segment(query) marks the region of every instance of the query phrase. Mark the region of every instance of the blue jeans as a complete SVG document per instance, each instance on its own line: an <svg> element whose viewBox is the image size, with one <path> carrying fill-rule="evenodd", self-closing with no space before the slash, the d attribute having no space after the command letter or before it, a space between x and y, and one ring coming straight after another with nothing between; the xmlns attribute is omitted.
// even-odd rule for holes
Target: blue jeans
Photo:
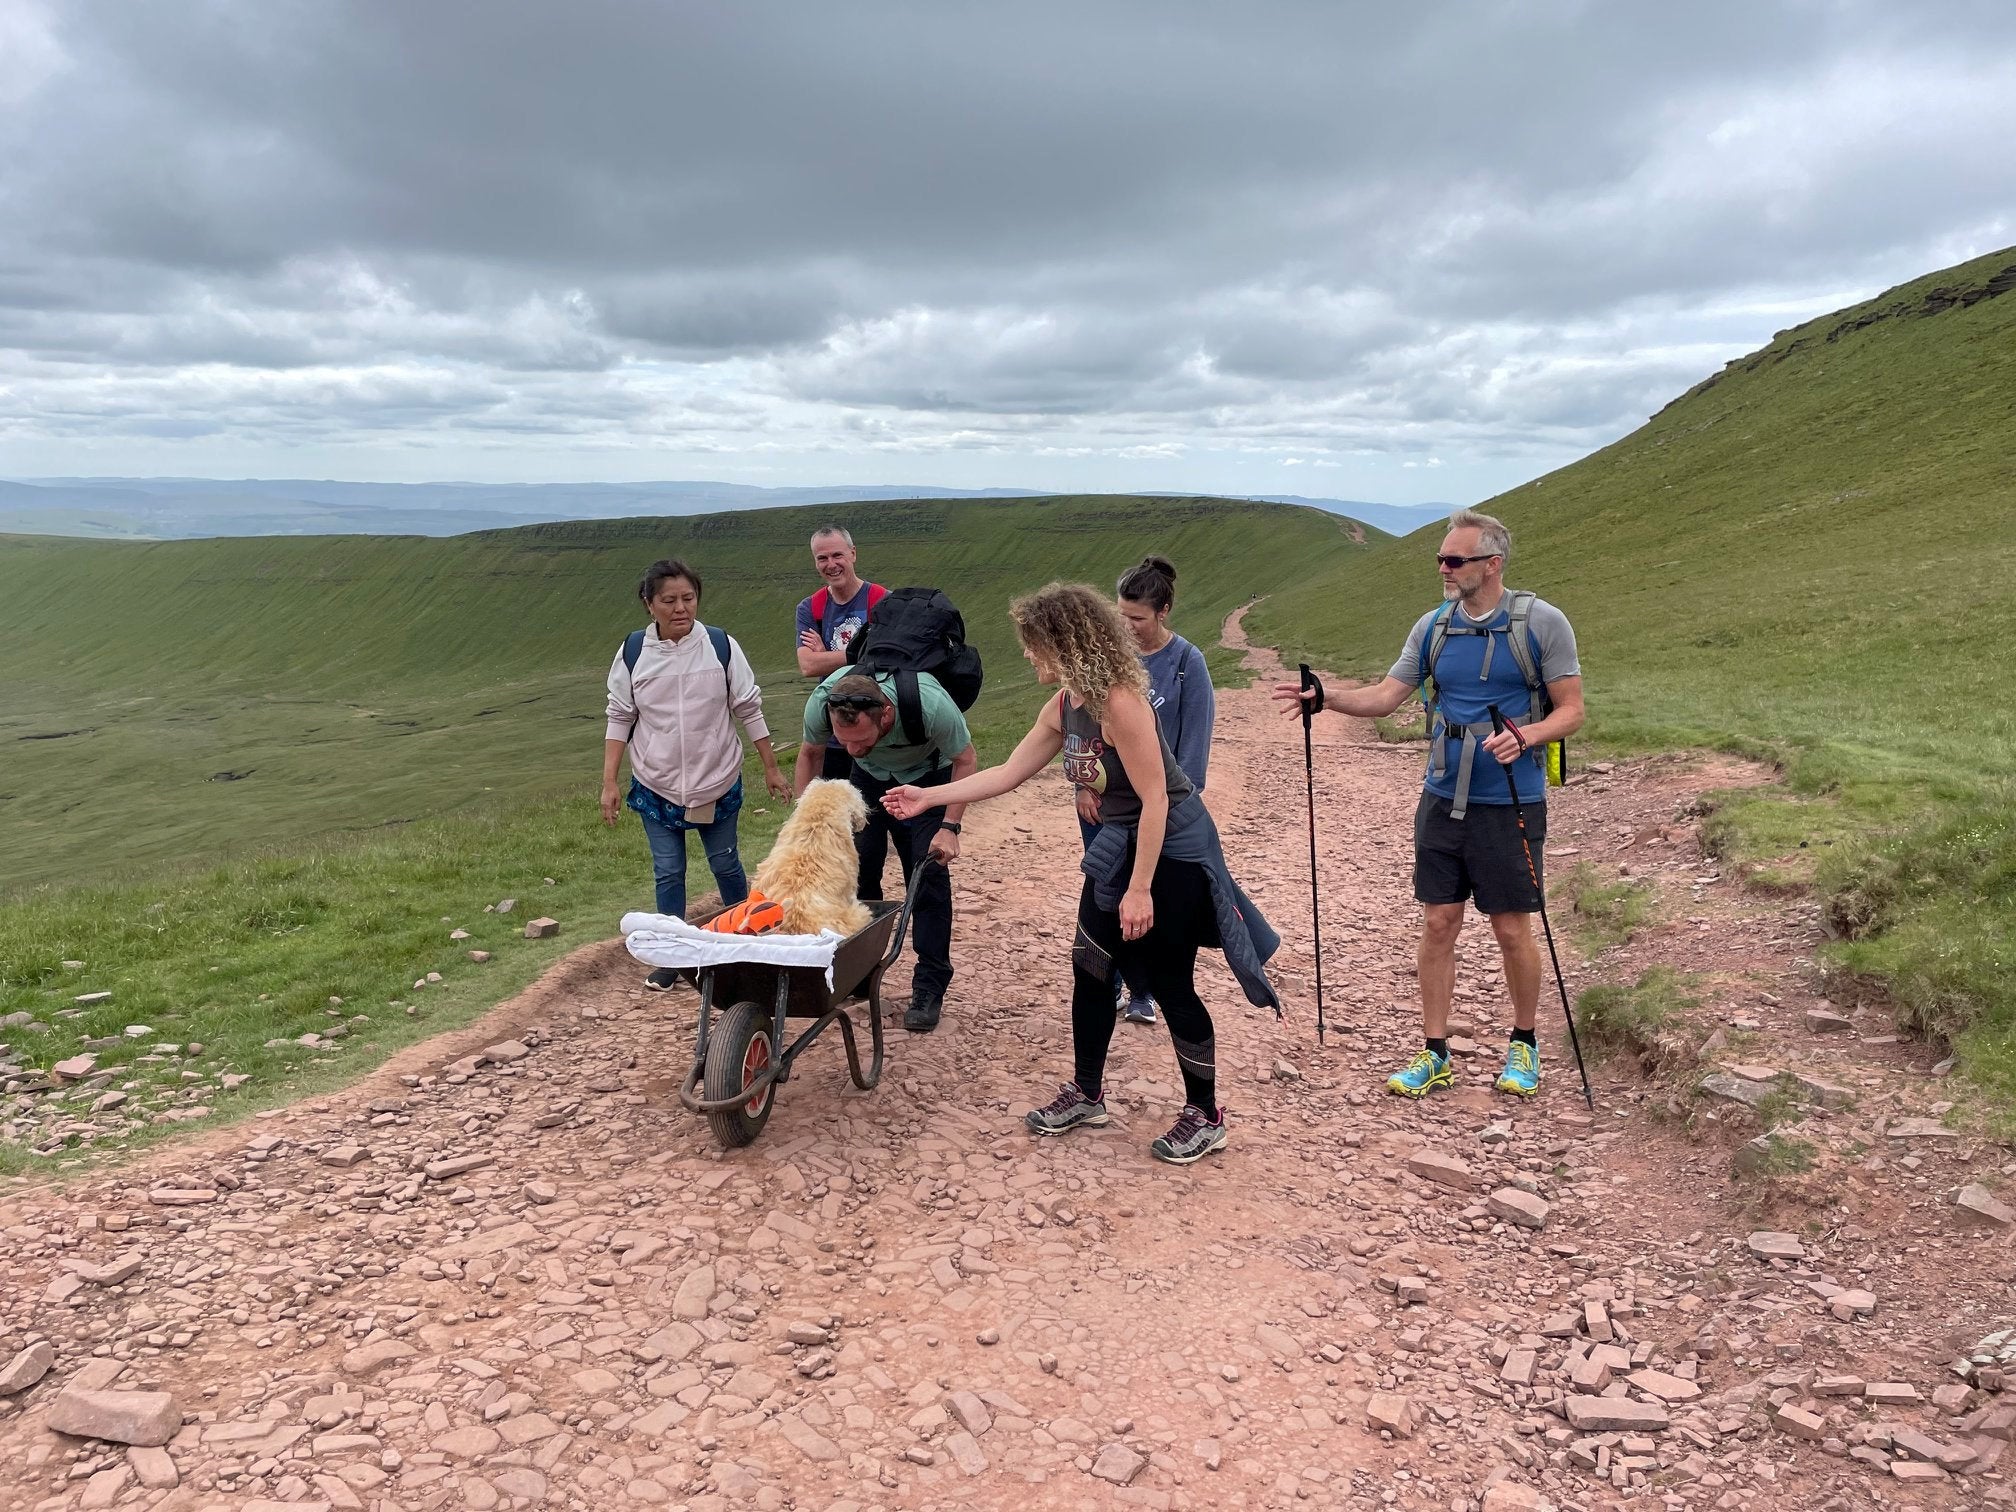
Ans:
<svg viewBox="0 0 2016 1512"><path fill-rule="evenodd" d="M653 861L658 913L683 919L686 905L686 834L640 815ZM742 902L748 895L749 887L737 846L738 811L696 828L724 906Z"/></svg>

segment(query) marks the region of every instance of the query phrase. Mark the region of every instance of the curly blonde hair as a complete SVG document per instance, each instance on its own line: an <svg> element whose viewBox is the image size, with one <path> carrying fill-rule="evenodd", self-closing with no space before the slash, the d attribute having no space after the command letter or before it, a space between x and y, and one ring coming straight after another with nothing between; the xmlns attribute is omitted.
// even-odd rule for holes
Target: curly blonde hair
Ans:
<svg viewBox="0 0 2016 1512"><path fill-rule="evenodd" d="M1112 601L1089 585L1055 582L1013 601L1009 612L1024 649L1055 664L1065 687L1097 718L1104 718L1108 696L1114 688L1127 688L1146 698L1149 683L1132 638Z"/></svg>

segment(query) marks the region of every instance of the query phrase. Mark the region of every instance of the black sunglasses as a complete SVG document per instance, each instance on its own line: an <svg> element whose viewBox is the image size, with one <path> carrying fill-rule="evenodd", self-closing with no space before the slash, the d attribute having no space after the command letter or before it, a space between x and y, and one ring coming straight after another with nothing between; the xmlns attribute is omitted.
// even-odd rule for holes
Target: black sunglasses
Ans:
<svg viewBox="0 0 2016 1512"><path fill-rule="evenodd" d="M884 700L866 695L855 694L828 698L829 709L849 712L858 715L865 714L883 707Z"/></svg>
<svg viewBox="0 0 2016 1512"><path fill-rule="evenodd" d="M1496 552L1469 556L1449 554L1438 554L1435 558L1439 566L1455 570L1467 564L1491 559L1498 555Z"/></svg>

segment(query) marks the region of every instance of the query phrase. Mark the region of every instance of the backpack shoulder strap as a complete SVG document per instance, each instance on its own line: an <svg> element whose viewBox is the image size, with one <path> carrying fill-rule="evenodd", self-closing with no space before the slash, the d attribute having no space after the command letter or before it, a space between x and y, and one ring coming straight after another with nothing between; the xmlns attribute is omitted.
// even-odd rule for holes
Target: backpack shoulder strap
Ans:
<svg viewBox="0 0 2016 1512"><path fill-rule="evenodd" d="M888 595L889 589L877 583L869 583L868 588L868 595L867 610L871 615L876 606Z"/></svg>
<svg viewBox="0 0 2016 1512"><path fill-rule="evenodd" d="M1507 629L1508 647L1515 659L1529 692L1534 697L1536 711L1545 692L1533 654L1529 626L1530 615L1538 594L1530 591L1519 591L1512 594Z"/></svg>
<svg viewBox="0 0 2016 1512"><path fill-rule="evenodd" d="M716 657L722 667L725 685L729 685L732 698L732 688L730 676L731 642L728 633L720 627L710 625L705 627Z"/></svg>
<svg viewBox="0 0 2016 1512"><path fill-rule="evenodd" d="M899 669L893 673L898 715L905 733L911 744L922 744L927 738L928 732L922 707L921 689L916 671L908 669Z"/></svg>
<svg viewBox="0 0 2016 1512"><path fill-rule="evenodd" d="M633 673L641 656L646 631L641 629L630 632L625 638L622 648L622 657L627 670Z"/></svg>
<svg viewBox="0 0 2016 1512"><path fill-rule="evenodd" d="M1449 622L1455 607L1456 600L1447 600L1434 612L1422 650L1424 659L1422 670L1421 686L1425 689L1434 678L1437 661L1449 634Z"/></svg>
<svg viewBox="0 0 2016 1512"><path fill-rule="evenodd" d="M823 623L830 600L830 594L823 586L811 596L809 603L811 616L816 623Z"/></svg>

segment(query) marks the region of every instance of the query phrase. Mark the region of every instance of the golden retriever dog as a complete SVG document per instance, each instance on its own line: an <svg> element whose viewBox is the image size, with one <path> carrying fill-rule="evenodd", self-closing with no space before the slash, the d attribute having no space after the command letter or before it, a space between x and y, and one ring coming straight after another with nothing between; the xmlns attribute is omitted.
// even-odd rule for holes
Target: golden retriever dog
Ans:
<svg viewBox="0 0 2016 1512"><path fill-rule="evenodd" d="M784 908L783 932L811 935L827 928L848 936L868 924L871 910L856 898L859 865L853 835L867 824L868 812L862 793L849 781L817 780L810 783L779 831L770 852L755 874L752 885Z"/></svg>

